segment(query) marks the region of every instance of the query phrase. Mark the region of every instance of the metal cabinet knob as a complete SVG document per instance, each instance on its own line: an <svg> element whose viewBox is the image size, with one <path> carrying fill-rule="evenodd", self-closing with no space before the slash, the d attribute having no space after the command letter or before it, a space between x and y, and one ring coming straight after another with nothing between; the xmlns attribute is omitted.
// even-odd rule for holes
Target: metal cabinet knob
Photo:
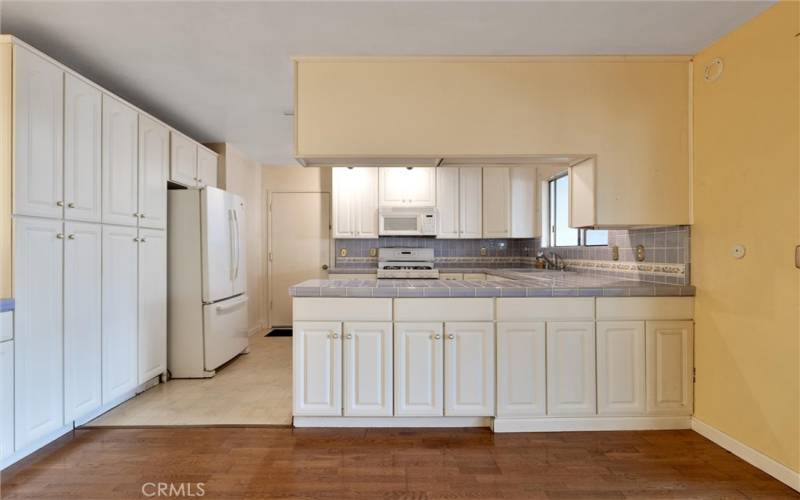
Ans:
<svg viewBox="0 0 800 500"><path fill-rule="evenodd" d="M77 237L76 236L75 234L69 234L68 237L68 239L73 240Z"/></svg>
<svg viewBox="0 0 800 500"><path fill-rule="evenodd" d="M64 234L62 233L57 233L56 236L57 239L64 239Z"/></svg>
<svg viewBox="0 0 800 500"><path fill-rule="evenodd" d="M138 240L143 243L146 242L146 238L143 237Z"/></svg>
<svg viewBox="0 0 800 500"><path fill-rule="evenodd" d="M454 334L449 334L448 337L448 339L452 340L456 339L455 338Z"/></svg>
<svg viewBox="0 0 800 500"><path fill-rule="evenodd" d="M146 218L146 215L144 213L140 213L139 217L142 219Z"/></svg>
<svg viewBox="0 0 800 500"><path fill-rule="evenodd" d="M441 339L441 335L437 334L432 337L436 340L440 340Z"/></svg>
<svg viewBox="0 0 800 500"><path fill-rule="evenodd" d="M71 202L67 204L68 208L75 208L75 203L73 202Z"/></svg>
<svg viewBox="0 0 800 500"><path fill-rule="evenodd" d="M57 201L56 204L58 207L62 207L64 206L64 202L62 201Z"/></svg>
<svg viewBox="0 0 800 500"><path fill-rule="evenodd" d="M323 264L322 267L323 270L328 270L329 268L330 267L326 264Z"/></svg>
<svg viewBox="0 0 800 500"><path fill-rule="evenodd" d="M332 336L333 339L337 339L339 338L339 334L337 333L333 333Z"/></svg>
<svg viewBox="0 0 800 500"><path fill-rule="evenodd" d="M352 339L352 334L347 334L346 337L346 339Z"/></svg>

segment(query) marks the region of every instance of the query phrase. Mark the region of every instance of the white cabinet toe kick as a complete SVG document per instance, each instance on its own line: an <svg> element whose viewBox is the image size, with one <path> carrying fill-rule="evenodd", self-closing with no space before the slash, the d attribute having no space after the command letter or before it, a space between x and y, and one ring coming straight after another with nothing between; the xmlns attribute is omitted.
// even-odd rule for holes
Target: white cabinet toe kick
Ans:
<svg viewBox="0 0 800 500"><path fill-rule="evenodd" d="M293 411L295 427L490 427L494 432L689 429L693 405L693 297L451 298L343 298L295 297L294 302L293 375Z"/></svg>

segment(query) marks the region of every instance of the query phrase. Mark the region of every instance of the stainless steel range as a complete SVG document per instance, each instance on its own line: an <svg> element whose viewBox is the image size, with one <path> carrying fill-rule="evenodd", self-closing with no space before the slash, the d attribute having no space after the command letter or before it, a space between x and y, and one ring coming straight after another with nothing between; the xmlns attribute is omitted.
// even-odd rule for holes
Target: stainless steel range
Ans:
<svg viewBox="0 0 800 500"><path fill-rule="evenodd" d="M377 278L414 279L437 279L439 276L439 271L435 269L434 260L434 250L431 248L378 248L378 265Z"/></svg>

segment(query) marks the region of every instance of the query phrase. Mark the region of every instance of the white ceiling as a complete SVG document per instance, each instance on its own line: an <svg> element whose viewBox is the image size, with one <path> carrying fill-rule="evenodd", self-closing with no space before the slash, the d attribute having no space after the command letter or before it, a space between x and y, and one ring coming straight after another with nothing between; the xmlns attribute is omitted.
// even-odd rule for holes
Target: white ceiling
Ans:
<svg viewBox="0 0 800 500"><path fill-rule="evenodd" d="M293 104L291 56L302 55L545 55L694 54L775 2L763 1L658 2L654 1L524 2L473 1L465 2L337 2L193 2L119 2L54 2L1 0L1 32L15 35L125 98L203 142L230 142L257 160L267 164L293 164L292 117L283 116Z"/></svg>

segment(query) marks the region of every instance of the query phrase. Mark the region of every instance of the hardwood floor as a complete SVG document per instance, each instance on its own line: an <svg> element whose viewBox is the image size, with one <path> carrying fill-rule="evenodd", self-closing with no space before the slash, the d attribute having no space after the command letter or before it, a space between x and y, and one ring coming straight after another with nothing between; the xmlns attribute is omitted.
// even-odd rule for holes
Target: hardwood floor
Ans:
<svg viewBox="0 0 800 500"><path fill-rule="evenodd" d="M797 493L691 431L493 434L488 429L369 429L213 428L172 428L134 429L80 429L3 472L1 498L84 499L141 498L157 492L158 483L172 483L173 492L198 495L201 482L205 498L358 498L409 499L465 498L570 499L617 498L659 499L664 498L800 498Z"/></svg>

